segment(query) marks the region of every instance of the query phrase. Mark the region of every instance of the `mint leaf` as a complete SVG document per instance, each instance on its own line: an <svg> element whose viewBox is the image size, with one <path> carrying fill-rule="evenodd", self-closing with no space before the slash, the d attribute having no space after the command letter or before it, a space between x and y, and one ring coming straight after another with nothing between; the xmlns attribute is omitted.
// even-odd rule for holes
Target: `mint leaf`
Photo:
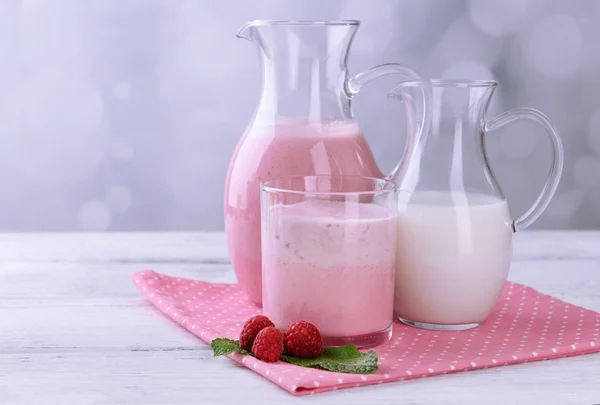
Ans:
<svg viewBox="0 0 600 405"><path fill-rule="evenodd" d="M364 353L360 352L354 345L350 344L345 346L325 348L321 356L314 358L300 358L284 354L281 355L280 360L299 366L315 368L336 372L362 374L369 374L377 371L378 356L374 350ZM228 355L235 352L246 355L252 355L252 353L241 348L238 340L233 340L225 338L216 338L211 341L211 346L214 352L214 356Z"/></svg>
<svg viewBox="0 0 600 405"><path fill-rule="evenodd" d="M214 356L227 355L233 352L243 354L252 354L245 350L240 347L239 341L225 338L216 338L211 341L211 346L214 352Z"/></svg>
<svg viewBox="0 0 600 405"><path fill-rule="evenodd" d="M325 348L321 356L314 358L299 358L282 354L280 360L285 361L300 366L324 369L325 370L336 372L362 374L370 374L378 370L377 364L378 358L377 353L373 350L366 353L361 353L354 345L350 344L345 346Z"/></svg>

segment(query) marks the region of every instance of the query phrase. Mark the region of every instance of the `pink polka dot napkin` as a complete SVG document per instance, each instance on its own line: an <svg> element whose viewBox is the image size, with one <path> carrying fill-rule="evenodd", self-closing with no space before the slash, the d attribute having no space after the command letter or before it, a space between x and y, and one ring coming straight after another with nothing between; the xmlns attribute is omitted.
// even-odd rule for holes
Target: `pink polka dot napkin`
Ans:
<svg viewBox="0 0 600 405"><path fill-rule="evenodd" d="M337 373L295 366L284 362L265 363L251 356L232 354L231 358L295 395L309 394L343 388L382 383L484 368L591 353L600 351L600 314L562 301L520 284L508 282L493 312L486 322L476 329L458 332L438 332L422 330L397 323L393 324L393 336L390 342L375 349L379 357L379 369L375 374L363 375ZM132 278L135 284L157 308L174 321L207 343L218 337L237 339L243 323L251 316L260 313L260 309L251 303L237 284L211 283L168 276L146 270L135 273Z"/></svg>

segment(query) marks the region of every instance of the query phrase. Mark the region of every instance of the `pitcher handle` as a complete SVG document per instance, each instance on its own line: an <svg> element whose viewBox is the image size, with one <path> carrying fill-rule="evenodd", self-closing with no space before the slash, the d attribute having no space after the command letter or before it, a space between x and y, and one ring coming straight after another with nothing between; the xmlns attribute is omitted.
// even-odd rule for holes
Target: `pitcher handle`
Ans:
<svg viewBox="0 0 600 405"><path fill-rule="evenodd" d="M517 219L513 221L513 231L522 230L530 226L542 213L548 205L557 188L562 173L564 156L563 148L561 140L557 132L545 114L537 110L528 108L519 108L510 110L499 115L492 119L485 122L483 128L485 132L493 131L519 119L529 119L541 125L545 130L551 141L552 147L552 162L548 178L538 197L530 208L522 215Z"/></svg>
<svg viewBox="0 0 600 405"><path fill-rule="evenodd" d="M376 66L372 68L357 74L352 77L347 79L345 83L344 88L347 97L351 98L359 92L362 86L377 78L389 75L399 75L405 78L405 80L421 80L422 76L414 70L406 66L395 63L389 63Z"/></svg>

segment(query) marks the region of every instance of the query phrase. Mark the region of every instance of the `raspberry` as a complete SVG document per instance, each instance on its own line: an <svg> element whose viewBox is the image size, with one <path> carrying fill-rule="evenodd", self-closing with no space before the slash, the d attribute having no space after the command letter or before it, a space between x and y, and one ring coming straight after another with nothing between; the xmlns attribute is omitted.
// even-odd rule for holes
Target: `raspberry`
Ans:
<svg viewBox="0 0 600 405"><path fill-rule="evenodd" d="M279 360L283 348L282 335L278 329L273 326L269 326L261 330L256 337L256 338L252 347L252 353L265 362L275 362Z"/></svg>
<svg viewBox="0 0 600 405"><path fill-rule="evenodd" d="M323 352L323 342L319 330L312 324L305 321L301 321L291 325L289 329L285 332L283 340L284 346L286 353L296 357L309 358L320 356Z"/></svg>
<svg viewBox="0 0 600 405"><path fill-rule="evenodd" d="M255 315L247 320L244 325L240 334L240 346L247 351L251 351L256 337L261 330L267 327L274 326L274 325L266 316L260 315Z"/></svg>

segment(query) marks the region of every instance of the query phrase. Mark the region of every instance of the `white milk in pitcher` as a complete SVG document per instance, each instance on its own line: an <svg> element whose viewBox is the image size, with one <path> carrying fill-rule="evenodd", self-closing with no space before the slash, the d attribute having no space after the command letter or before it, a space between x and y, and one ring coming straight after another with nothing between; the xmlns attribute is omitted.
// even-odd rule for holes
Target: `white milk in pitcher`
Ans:
<svg viewBox="0 0 600 405"><path fill-rule="evenodd" d="M479 324L488 316L500 295L506 280L510 265L512 250L512 222L506 201L493 196L484 195L430 191L416 192L408 199L408 193L400 196L395 292L395 315L404 320L441 325L456 325Z"/></svg>

